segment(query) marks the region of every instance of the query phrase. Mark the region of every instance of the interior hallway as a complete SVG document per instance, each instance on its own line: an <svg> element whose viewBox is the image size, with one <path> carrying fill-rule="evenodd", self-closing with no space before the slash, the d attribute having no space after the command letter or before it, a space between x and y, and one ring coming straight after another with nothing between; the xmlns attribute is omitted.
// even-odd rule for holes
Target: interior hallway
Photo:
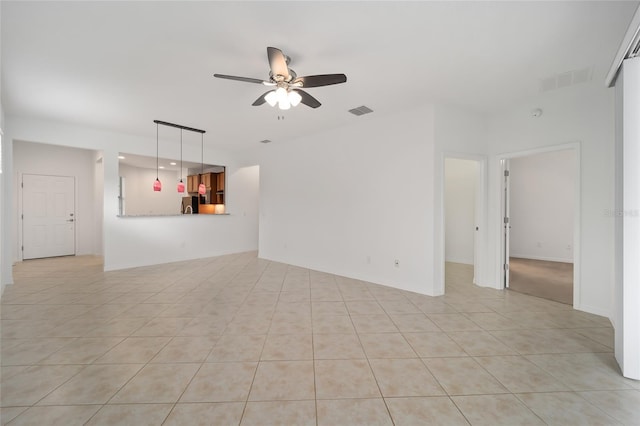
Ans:
<svg viewBox="0 0 640 426"><path fill-rule="evenodd" d="M471 285L471 266L448 264L446 296L435 298L256 258L255 252L104 273L98 257L75 257L29 261L15 266L15 285L8 287L2 299L2 335L1 424L177 425L214 424L379 425L452 424L640 424L640 383L621 377L612 355L613 331L607 319L574 310L567 305L512 292L481 288Z"/></svg>

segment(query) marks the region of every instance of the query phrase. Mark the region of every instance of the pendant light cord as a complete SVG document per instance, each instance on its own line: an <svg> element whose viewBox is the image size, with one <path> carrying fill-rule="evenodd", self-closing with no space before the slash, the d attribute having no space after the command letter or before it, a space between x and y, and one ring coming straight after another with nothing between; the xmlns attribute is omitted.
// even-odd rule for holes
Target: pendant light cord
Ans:
<svg viewBox="0 0 640 426"><path fill-rule="evenodd" d="M202 174L204 174L204 170L203 155L203 132L201 135L201 168Z"/></svg>
<svg viewBox="0 0 640 426"><path fill-rule="evenodd" d="M183 141L182 137L183 135L183 131L184 130L180 129L181 142L180 143L180 180L182 183L183 173L183 168L182 170L183 162L183 153L182 155L183 147Z"/></svg>
<svg viewBox="0 0 640 426"><path fill-rule="evenodd" d="M159 153L159 141L158 143L159 135L159 127L158 123L156 123L157 131L157 136L156 140L157 142L157 154L156 158L157 172L157 181L159 178L159 159L158 161Z"/></svg>

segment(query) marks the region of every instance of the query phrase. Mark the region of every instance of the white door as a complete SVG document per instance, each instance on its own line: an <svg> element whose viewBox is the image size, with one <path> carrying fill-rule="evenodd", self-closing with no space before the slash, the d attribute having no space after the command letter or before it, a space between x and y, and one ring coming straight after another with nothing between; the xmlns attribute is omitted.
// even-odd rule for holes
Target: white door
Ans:
<svg viewBox="0 0 640 426"><path fill-rule="evenodd" d="M71 255L75 255L75 177L36 175L24 174L22 182L23 226L23 259L29 259Z"/></svg>

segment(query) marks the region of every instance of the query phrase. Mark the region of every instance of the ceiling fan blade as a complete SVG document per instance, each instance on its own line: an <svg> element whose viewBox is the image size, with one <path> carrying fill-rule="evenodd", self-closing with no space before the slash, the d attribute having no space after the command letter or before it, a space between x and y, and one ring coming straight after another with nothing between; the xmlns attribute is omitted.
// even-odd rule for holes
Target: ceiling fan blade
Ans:
<svg viewBox="0 0 640 426"><path fill-rule="evenodd" d="M221 74L214 74L214 77L225 79L254 83L263 84L266 82L264 80L252 78L245 77L233 76Z"/></svg>
<svg viewBox="0 0 640 426"><path fill-rule="evenodd" d="M306 92L302 90L296 89L291 89L301 95L301 100L300 102L312 108L317 108L321 106L321 103L315 98Z"/></svg>
<svg viewBox="0 0 640 426"><path fill-rule="evenodd" d="M348 80L345 74L326 74L324 75L316 75L299 77L295 80L293 84L302 83L302 87L308 88L309 87L317 87L337 84L344 83Z"/></svg>
<svg viewBox="0 0 640 426"><path fill-rule="evenodd" d="M273 91L272 90L266 92L257 99L252 104L252 106L258 106L263 105L266 101L266 95Z"/></svg>
<svg viewBox="0 0 640 426"><path fill-rule="evenodd" d="M272 75L274 77L278 75L283 76L286 82L290 79L290 75L285 56L281 50L273 47L267 47L268 57L269 62Z"/></svg>

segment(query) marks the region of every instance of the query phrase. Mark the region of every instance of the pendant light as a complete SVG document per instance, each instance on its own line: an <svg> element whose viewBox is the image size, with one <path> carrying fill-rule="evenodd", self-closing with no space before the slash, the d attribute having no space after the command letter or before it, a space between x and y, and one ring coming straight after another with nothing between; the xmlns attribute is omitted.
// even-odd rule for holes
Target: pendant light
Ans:
<svg viewBox="0 0 640 426"><path fill-rule="evenodd" d="M155 191L161 191L162 186L158 176L159 170L159 144L158 125L160 125L178 128L181 130L180 135L180 180L177 185L177 189L178 193L185 193L185 185L183 179L183 130L185 130L200 133L202 136L202 173L204 173L204 162L203 158L204 148L203 134L207 131L168 122L157 120L152 120L157 124L156 133L156 168L157 176L153 187ZM202 182L198 188L198 192L201 196L206 194L206 187ZM171 164L175 166L175 163Z"/></svg>
<svg viewBox="0 0 640 426"><path fill-rule="evenodd" d="M182 168L183 163L182 159L183 143L182 135L183 137L183 131L184 130L180 129L180 180L178 184L177 185L177 189L178 193L184 193L185 191L185 185L182 178L183 169Z"/></svg>
<svg viewBox="0 0 640 426"><path fill-rule="evenodd" d="M156 192L160 192L162 188L162 185L159 179L159 158L158 160L159 155L158 128L158 123L156 123L157 131L156 137L157 145L156 161L157 171L157 176L155 181L153 185L153 190Z"/></svg>
<svg viewBox="0 0 640 426"><path fill-rule="evenodd" d="M203 132L201 135L201 177L204 173L203 152ZM201 195L205 195L206 193L206 188L205 184L201 182L199 185L198 189L198 193Z"/></svg>

